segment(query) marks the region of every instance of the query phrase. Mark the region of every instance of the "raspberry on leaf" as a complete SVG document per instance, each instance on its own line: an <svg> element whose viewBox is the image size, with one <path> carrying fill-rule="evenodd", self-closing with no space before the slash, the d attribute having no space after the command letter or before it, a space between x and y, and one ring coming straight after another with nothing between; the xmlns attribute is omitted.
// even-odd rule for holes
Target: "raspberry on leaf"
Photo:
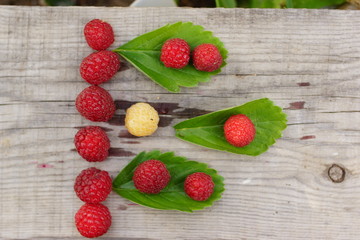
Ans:
<svg viewBox="0 0 360 240"><path fill-rule="evenodd" d="M133 181L136 188L141 192L149 194L155 194L160 193L160 191L166 187L169 182L171 177L169 172L166 167L165 164L158 160L151 159L146 161L142 163L135 169L133 177Z"/></svg>
<svg viewBox="0 0 360 240"><path fill-rule="evenodd" d="M199 71L212 72L219 69L221 67L223 60L222 56L219 50L215 45L211 44L201 44L194 49L193 54L192 53L194 67Z"/></svg>
<svg viewBox="0 0 360 240"><path fill-rule="evenodd" d="M191 198L196 201L204 201L208 199L212 194L214 190L214 183L211 177L211 176L208 175L202 172L197 172L187 176L187 177L184 183L184 189L187 195Z"/></svg>
<svg viewBox="0 0 360 240"><path fill-rule="evenodd" d="M243 147L249 144L254 140L256 131L254 124L252 122L246 115L242 114L237 114L239 115L234 115L227 119L227 120L224 125L224 134L227 141L231 144L237 147Z"/></svg>
<svg viewBox="0 0 360 240"><path fill-rule="evenodd" d="M184 40L179 38L174 38L166 41L162 46L160 59L166 67L171 68L179 69L183 68L188 64L190 57L190 47L188 43Z"/></svg>

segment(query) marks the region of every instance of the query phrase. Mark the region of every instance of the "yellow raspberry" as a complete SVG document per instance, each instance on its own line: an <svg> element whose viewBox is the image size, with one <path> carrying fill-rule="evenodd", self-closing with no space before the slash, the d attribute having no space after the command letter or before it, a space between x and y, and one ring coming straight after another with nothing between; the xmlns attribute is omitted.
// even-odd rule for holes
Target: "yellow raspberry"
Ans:
<svg viewBox="0 0 360 240"><path fill-rule="evenodd" d="M146 103L136 103L127 109L126 113L125 122L125 126L132 135L140 137L144 136L148 136L152 134L156 131L158 127L159 117L158 112L150 105Z"/></svg>

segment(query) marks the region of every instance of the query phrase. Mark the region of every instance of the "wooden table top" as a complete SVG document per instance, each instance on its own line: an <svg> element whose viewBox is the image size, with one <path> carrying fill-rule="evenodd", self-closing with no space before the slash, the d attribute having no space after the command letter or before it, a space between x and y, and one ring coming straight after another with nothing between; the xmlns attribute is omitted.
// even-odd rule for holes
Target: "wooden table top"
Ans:
<svg viewBox="0 0 360 240"><path fill-rule="evenodd" d="M105 203L113 215L113 225L104 238L123 239L358 239L360 234L360 92L360 11L316 10L205 9L173 8L25 7L0 6L0 13L0 131L0 237L4 239L40 239L45 238L82 239L74 226L73 217L82 203L73 192L74 179L82 169L93 166L109 171L113 178L138 152L151 150L172 151L187 158L207 163L225 178L226 189L222 199L209 208L192 213L156 210L136 205L112 192ZM93 18L105 19L114 27L115 35L114 48L142 34L172 22L187 21L202 25L222 40L229 51L228 64L220 74L194 88L182 88L181 93L170 93L150 80L126 62L115 78L102 86L110 92L117 104L116 116L108 123L92 123L80 116L73 104L78 93L88 85L80 76L78 69L82 59L92 52L85 42L82 33L84 25ZM235 106L264 97L270 98L288 114L288 127L281 138L265 153L256 157L228 153L203 148L174 138L173 125L183 120L207 112ZM111 141L111 155L106 161L94 164L85 161L74 151L73 138L78 129L89 124L105 127ZM123 124L125 109L132 103L141 101L156 104L162 108L160 128L150 137L132 138L127 134Z"/></svg>

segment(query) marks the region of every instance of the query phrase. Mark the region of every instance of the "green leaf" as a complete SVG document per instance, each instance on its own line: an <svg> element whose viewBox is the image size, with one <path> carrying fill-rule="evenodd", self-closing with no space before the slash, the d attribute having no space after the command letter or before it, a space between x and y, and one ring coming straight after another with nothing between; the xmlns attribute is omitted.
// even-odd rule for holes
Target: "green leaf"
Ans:
<svg viewBox="0 0 360 240"><path fill-rule="evenodd" d="M173 38L181 38L187 41L192 49L203 43L211 43L217 46L224 60L221 67L226 66L227 51L224 47L223 43L217 38L213 36L211 32L204 30L202 26L194 25L190 22L177 22L177 23L165 25L165 26L151 32L142 35L128 42L113 51L118 53L142 72L151 79L169 91L174 92L179 92L180 86L187 87L192 87L197 86L199 82L205 82L210 80L211 76L219 73L222 69L219 69L213 72L204 72L196 70L191 64L182 69L166 68L160 60L160 53L163 43L167 40Z"/></svg>
<svg viewBox="0 0 360 240"><path fill-rule="evenodd" d="M238 154L243 154L255 156L265 152L269 146L275 143L276 139L281 137L281 133L286 127L286 115L280 107L274 105L273 102L266 98L249 102L243 105L218 111L200 116L181 122L174 126L176 132L176 136L181 139L199 145L209 148L230 152ZM236 147L228 143L224 137L223 126L226 120L231 116L238 114L244 114L249 117L254 124L256 129L256 134L254 140L248 145L244 147Z"/></svg>
<svg viewBox="0 0 360 240"><path fill-rule="evenodd" d="M283 8L285 5L285 1L287 0L250 0L250 8Z"/></svg>
<svg viewBox="0 0 360 240"><path fill-rule="evenodd" d="M236 8L237 6L237 4L235 0L215 0L216 2L216 7L232 8Z"/></svg>
<svg viewBox="0 0 360 240"><path fill-rule="evenodd" d="M321 8L338 5L343 3L346 1L344 0L316 0L318 1L310 0L293 0L293 7L296 8L308 8L312 9Z"/></svg>
<svg viewBox="0 0 360 240"><path fill-rule="evenodd" d="M293 1L291 0L286 0L286 7L289 8L293 8Z"/></svg>
<svg viewBox="0 0 360 240"><path fill-rule="evenodd" d="M135 157L118 175L113 182L113 189L116 193L125 198L136 203L152 208L166 210L176 210L190 212L208 207L221 198L221 195L224 190L223 177L217 174L216 170L208 168L206 164L193 161L188 161L185 157L175 156L173 152L162 153L156 150L149 152L142 152ZM135 187L132 180L133 172L139 164L150 159L154 159L162 161L166 166L170 173L171 179L167 187L158 194L147 194L139 192ZM203 172L211 176L215 184L214 191L210 198L205 201L196 201L187 196L183 189L183 184L186 177L195 172Z"/></svg>

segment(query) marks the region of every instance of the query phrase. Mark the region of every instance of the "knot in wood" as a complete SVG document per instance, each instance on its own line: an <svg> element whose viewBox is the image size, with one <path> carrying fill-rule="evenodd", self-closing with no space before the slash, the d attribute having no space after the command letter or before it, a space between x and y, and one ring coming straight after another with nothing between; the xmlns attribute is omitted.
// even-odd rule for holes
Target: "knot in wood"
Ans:
<svg viewBox="0 0 360 240"><path fill-rule="evenodd" d="M336 164L333 164L328 170L328 175L332 182L337 183L343 182L345 178L345 173L346 173L344 168Z"/></svg>

